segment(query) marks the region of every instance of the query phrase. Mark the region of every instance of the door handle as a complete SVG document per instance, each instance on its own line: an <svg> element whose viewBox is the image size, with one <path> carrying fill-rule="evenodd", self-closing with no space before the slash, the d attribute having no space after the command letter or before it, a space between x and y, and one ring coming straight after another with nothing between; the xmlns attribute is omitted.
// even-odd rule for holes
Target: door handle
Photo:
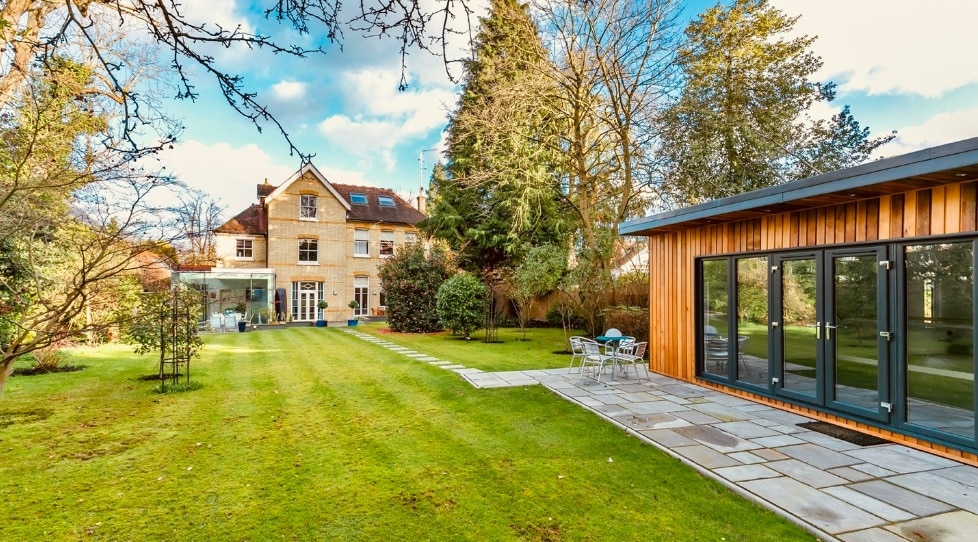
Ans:
<svg viewBox="0 0 978 542"><path fill-rule="evenodd" d="M815 337L816 339L820 339L821 322L817 321L814 325L809 324L804 326L809 328L814 327L815 329Z"/></svg>
<svg viewBox="0 0 978 542"><path fill-rule="evenodd" d="M829 322L826 322L825 326L826 330L826 340L831 340L832 331L830 330L834 330L838 327L833 325Z"/></svg>

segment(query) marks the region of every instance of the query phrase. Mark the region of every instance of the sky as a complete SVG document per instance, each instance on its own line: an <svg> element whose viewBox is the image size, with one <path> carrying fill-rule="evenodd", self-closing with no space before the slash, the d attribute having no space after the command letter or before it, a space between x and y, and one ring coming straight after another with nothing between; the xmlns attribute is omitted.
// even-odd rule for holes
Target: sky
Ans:
<svg viewBox="0 0 978 542"><path fill-rule="evenodd" d="M408 89L397 90L402 70L396 42L364 38L347 31L342 48L327 46L327 54L298 59L261 52L219 49L212 52L226 70L244 76L244 82L275 115L303 153L314 154L313 163L331 182L390 188L413 201L444 148L443 133L448 115L456 103L458 88L449 78L440 58L416 50L408 57ZM825 62L815 80L837 83L837 99L821 108L826 117L848 104L855 119L877 136L897 131L897 139L880 149L881 156L893 156L978 135L978 60L971 37L978 7L972 0L933 0L923 4L906 0L769 0L772 5L789 15L800 15L794 31L817 38L810 49ZM256 201L255 187L266 179L277 186L301 166L276 128L267 124L261 132L227 105L212 82L200 76L195 81L200 97L195 101L174 101L166 107L185 124L180 142L159 157L166 170L188 184L209 193L225 205L228 219ZM241 0L189 0L183 4L196 18L279 36L287 30L263 18L259 6L270 3ZM714 5L716 1L694 0L682 2L686 21Z"/></svg>

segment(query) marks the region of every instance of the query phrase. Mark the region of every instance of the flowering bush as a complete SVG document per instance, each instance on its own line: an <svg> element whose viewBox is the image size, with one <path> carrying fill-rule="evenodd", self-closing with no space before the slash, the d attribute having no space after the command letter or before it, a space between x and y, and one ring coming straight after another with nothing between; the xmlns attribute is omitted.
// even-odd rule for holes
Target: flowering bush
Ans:
<svg viewBox="0 0 978 542"><path fill-rule="evenodd" d="M383 263L378 271L384 293L387 310L388 324L391 330L401 332L428 332L442 330L436 310L436 300L439 287L451 274L452 268L445 250L435 246L427 255L421 243L406 244Z"/></svg>

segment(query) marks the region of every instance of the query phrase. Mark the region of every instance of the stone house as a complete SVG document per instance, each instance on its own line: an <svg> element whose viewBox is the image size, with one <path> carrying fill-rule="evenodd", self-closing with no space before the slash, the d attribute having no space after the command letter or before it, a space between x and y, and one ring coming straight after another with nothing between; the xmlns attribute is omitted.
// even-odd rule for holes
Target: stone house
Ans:
<svg viewBox="0 0 978 542"><path fill-rule="evenodd" d="M388 189L331 183L314 165L308 163L278 186L265 182L257 186L257 203L242 211L215 230L216 266L208 271L179 273L180 280L198 285L208 302L208 314L244 308L244 317L252 323L265 323L272 317L290 321L346 320L352 317L384 314L384 294L378 278L378 266L400 246L418 240L416 224L424 218L424 196L418 198L419 210ZM329 304L323 314L318 308L320 300ZM347 305L354 299L360 306L354 310Z"/></svg>

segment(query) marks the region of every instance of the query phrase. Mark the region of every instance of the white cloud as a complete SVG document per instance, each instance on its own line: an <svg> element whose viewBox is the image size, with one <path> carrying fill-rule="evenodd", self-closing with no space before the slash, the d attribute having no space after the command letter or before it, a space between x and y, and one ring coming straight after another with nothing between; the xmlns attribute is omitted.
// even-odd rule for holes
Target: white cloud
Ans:
<svg viewBox="0 0 978 542"><path fill-rule="evenodd" d="M391 171L397 166L392 149L407 141L421 137L445 126L448 108L455 102L455 95L450 87L435 87L412 91L398 91L397 86L397 74L391 71L375 70L360 70L344 74L342 87L345 91L345 113L331 115L317 125L318 132L333 146L356 156L376 158L383 163L385 171Z"/></svg>
<svg viewBox="0 0 978 542"><path fill-rule="evenodd" d="M181 11L189 20L205 22L210 30L216 30L218 26L227 31L232 30L240 26L242 32L254 33L254 27L247 21L246 17L238 13L238 0L209 0L205 2L198 1L181 4Z"/></svg>
<svg viewBox="0 0 978 542"><path fill-rule="evenodd" d="M930 118L918 125L900 128L896 139L881 149L883 156L893 156L977 136L976 128L978 124L978 108L948 113L941 113Z"/></svg>
<svg viewBox="0 0 978 542"><path fill-rule="evenodd" d="M305 98L307 86L305 83L293 81L280 81L272 86L272 92L275 99L283 101L290 101Z"/></svg>
<svg viewBox="0 0 978 542"><path fill-rule="evenodd" d="M973 28L976 11L973 0L933 0L925 4L887 0L772 0L771 4L790 16L802 15L794 27L799 33L818 37L811 49L825 61L819 78L838 82L841 92L861 91L870 94L911 93L929 97L937 97L948 91L978 80L978 55L973 54Z"/></svg>
<svg viewBox="0 0 978 542"><path fill-rule="evenodd" d="M158 156L166 171L188 185L206 192L213 196L226 206L225 218L230 218L257 201L256 186L267 179L269 183L278 186L298 170L299 164L284 164L276 160L255 144L233 147L227 143L207 144L191 140L176 145ZM331 166L328 158L313 161L329 182L366 186L379 186L360 171Z"/></svg>
<svg viewBox="0 0 978 542"><path fill-rule="evenodd" d="M297 170L299 166L282 164L271 157L255 144L249 144L242 147L233 147L227 143L207 144L192 140L178 144L157 156L169 172L188 185L206 192L218 199L227 207L225 215L228 219L257 201L256 186L267 178L271 184L277 185Z"/></svg>

